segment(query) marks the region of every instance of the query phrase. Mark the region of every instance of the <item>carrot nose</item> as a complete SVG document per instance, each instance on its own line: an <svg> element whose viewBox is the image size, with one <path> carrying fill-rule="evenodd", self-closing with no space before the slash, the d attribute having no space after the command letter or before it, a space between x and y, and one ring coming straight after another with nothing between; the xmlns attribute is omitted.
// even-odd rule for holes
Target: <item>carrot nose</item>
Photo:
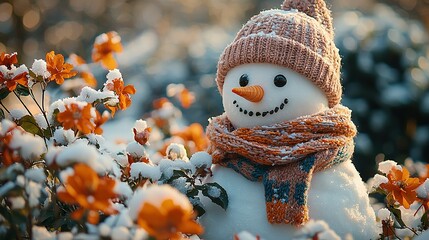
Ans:
<svg viewBox="0 0 429 240"><path fill-rule="evenodd" d="M264 91L262 87L258 85L253 85L255 86L250 86L233 88L232 91L234 93L244 98L249 101L254 102L256 103L261 101L264 96Z"/></svg>

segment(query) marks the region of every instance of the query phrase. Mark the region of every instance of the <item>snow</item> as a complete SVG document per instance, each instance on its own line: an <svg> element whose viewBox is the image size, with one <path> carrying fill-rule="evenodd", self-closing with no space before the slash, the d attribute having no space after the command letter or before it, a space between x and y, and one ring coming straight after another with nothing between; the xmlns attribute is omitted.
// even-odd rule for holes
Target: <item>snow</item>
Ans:
<svg viewBox="0 0 429 240"><path fill-rule="evenodd" d="M3 119L1 122L0 127L0 135L4 136L5 134L13 128L17 126L16 125L14 122L7 119Z"/></svg>
<svg viewBox="0 0 429 240"><path fill-rule="evenodd" d="M295 235L294 240L305 240L310 238L311 240L316 234L318 237L318 239L323 240L321 239L328 240L340 240L340 237L334 232L330 229L328 224L325 222L320 220L314 221L316 220L311 220L303 226Z"/></svg>
<svg viewBox="0 0 429 240"><path fill-rule="evenodd" d="M385 220L390 219L390 215L391 215L389 210L386 208L383 208L379 209L379 210L377 214L377 217L381 220Z"/></svg>
<svg viewBox="0 0 429 240"><path fill-rule="evenodd" d="M53 232L49 232L45 227L33 226L32 229L33 239L31 240L55 240L55 233Z"/></svg>
<svg viewBox="0 0 429 240"><path fill-rule="evenodd" d="M26 178L35 182L40 183L44 182L46 180L46 176L44 172L44 169L40 168L30 168L32 169L28 169L25 173L25 176Z"/></svg>
<svg viewBox="0 0 429 240"><path fill-rule="evenodd" d="M383 183L387 183L388 181L387 177L384 176L379 174L376 174L373 179L373 180L371 191L372 189L373 188L377 188Z"/></svg>
<svg viewBox="0 0 429 240"><path fill-rule="evenodd" d="M28 114L25 110L19 109L11 109L10 111L10 115L14 120L18 120L25 116L25 115L29 115Z"/></svg>
<svg viewBox="0 0 429 240"><path fill-rule="evenodd" d="M28 181L25 187L25 190L28 196L29 202L29 206L32 207L37 207L39 204L39 199L41 195L41 193L42 185L32 181Z"/></svg>
<svg viewBox="0 0 429 240"><path fill-rule="evenodd" d="M234 239L237 240L264 240L262 239L257 237L246 231L241 231L241 232L235 235Z"/></svg>
<svg viewBox="0 0 429 240"><path fill-rule="evenodd" d="M132 178L138 178L140 174L143 178L148 178L153 180L154 181L158 180L161 176L161 172L159 167L157 166L152 166L148 164L142 162L138 162L131 164L131 168L130 173Z"/></svg>
<svg viewBox="0 0 429 240"><path fill-rule="evenodd" d="M221 190L218 188L210 186L208 190L208 195L214 198L218 198L221 194Z"/></svg>
<svg viewBox="0 0 429 240"><path fill-rule="evenodd" d="M16 186L15 183L9 181L9 182L6 183L0 187L0 196L3 196L9 191Z"/></svg>
<svg viewBox="0 0 429 240"><path fill-rule="evenodd" d="M135 231L134 235L132 239L133 240L144 240L148 239L148 234L145 230L141 228L137 228Z"/></svg>
<svg viewBox="0 0 429 240"><path fill-rule="evenodd" d="M425 182L420 185L416 190L418 197L424 199L429 199L429 179L426 179Z"/></svg>
<svg viewBox="0 0 429 240"><path fill-rule="evenodd" d="M106 84L111 82L116 79L121 79L121 80L123 79L122 76L121 72L117 69L113 69L115 70L109 70L108 74L106 76L107 80Z"/></svg>
<svg viewBox="0 0 429 240"><path fill-rule="evenodd" d="M45 118L44 117L42 113L38 113L40 114L35 114L34 117L37 124L43 129L48 129L48 125Z"/></svg>
<svg viewBox="0 0 429 240"><path fill-rule="evenodd" d="M197 168L206 167L204 168L209 168L212 164L212 159L211 155L206 152L202 151L201 151L193 154L190 159L191 164L195 166Z"/></svg>
<svg viewBox="0 0 429 240"><path fill-rule="evenodd" d="M172 143L167 147L166 151L166 155L169 159L174 160L178 160L189 161L189 159L187 157L187 153L185 148L183 144L173 143Z"/></svg>
<svg viewBox="0 0 429 240"><path fill-rule="evenodd" d="M45 79L49 78L51 75L49 71L47 69L47 65L45 61L41 59L37 59L33 62L31 70L37 75L35 76L41 76Z"/></svg>
<svg viewBox="0 0 429 240"><path fill-rule="evenodd" d="M147 127L147 122L141 119L140 119L136 121L133 127L135 129L136 129L137 132L141 132L145 130L148 126Z"/></svg>
<svg viewBox="0 0 429 240"><path fill-rule="evenodd" d="M146 152L144 147L135 141L133 141L129 143L126 148L126 152L131 155L137 157L141 158L139 157L147 156Z"/></svg>
<svg viewBox="0 0 429 240"><path fill-rule="evenodd" d="M164 178L169 179L173 175L173 171L176 170L191 170L193 173L194 169L194 166L188 161L186 161L178 159L174 160L175 161L168 159L162 159L158 164L162 174L163 174Z"/></svg>
<svg viewBox="0 0 429 240"><path fill-rule="evenodd" d="M21 196L17 196L19 197L9 197L8 200L11 204L11 209L21 209L25 207L25 201L23 197Z"/></svg>
<svg viewBox="0 0 429 240"><path fill-rule="evenodd" d="M118 194L119 195L123 196L127 198L130 198L132 196L133 192L128 183L120 181L117 181L115 185L115 187L114 192Z"/></svg>
<svg viewBox="0 0 429 240"><path fill-rule="evenodd" d="M401 169L403 168L394 161L390 160L386 160L379 163L378 170L383 173L386 174L390 174L388 173L392 170L391 169L395 168L399 170L403 170Z"/></svg>
<svg viewBox="0 0 429 240"><path fill-rule="evenodd" d="M111 230L110 226L104 223L101 223L99 226L99 232L100 236L104 237L108 237L110 234Z"/></svg>
<svg viewBox="0 0 429 240"><path fill-rule="evenodd" d="M64 128L60 127L59 128L55 130L53 137L53 138L56 143L57 144L64 145L68 145L73 142L76 138L73 130L70 129L66 130Z"/></svg>
<svg viewBox="0 0 429 240"><path fill-rule="evenodd" d="M160 207L164 200L170 199L173 200L174 204L179 206L186 211L192 211L193 208L187 197L179 192L178 190L168 185L151 185L145 189L139 188L141 189L136 190L133 196L129 202L129 214L132 220L136 220L141 208L144 203L150 203L156 207Z"/></svg>
<svg viewBox="0 0 429 240"><path fill-rule="evenodd" d="M79 95L75 100L89 103L93 103L97 101L98 100L102 100L109 99L110 101L119 102L118 98L113 91L106 90L104 91L99 91L87 86L85 86L81 91Z"/></svg>
<svg viewBox="0 0 429 240"><path fill-rule="evenodd" d="M9 146L10 148L18 150L20 155L23 159L30 160L39 159L42 154L46 152L46 148L44 144L44 140L40 137L36 135L33 135L19 129L15 129L11 131L13 136Z"/></svg>
<svg viewBox="0 0 429 240"><path fill-rule="evenodd" d="M58 238L55 240L72 240L73 238L73 234L70 232L59 232L56 237Z"/></svg>
<svg viewBox="0 0 429 240"><path fill-rule="evenodd" d="M111 231L111 236L112 240L128 240L130 237L130 233L128 229L126 227L118 226L119 227L114 227Z"/></svg>

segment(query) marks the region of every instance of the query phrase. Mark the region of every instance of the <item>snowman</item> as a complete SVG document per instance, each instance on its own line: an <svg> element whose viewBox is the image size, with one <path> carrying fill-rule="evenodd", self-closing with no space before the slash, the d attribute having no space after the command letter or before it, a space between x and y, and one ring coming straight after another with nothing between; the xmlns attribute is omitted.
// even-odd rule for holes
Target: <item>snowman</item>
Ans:
<svg viewBox="0 0 429 240"><path fill-rule="evenodd" d="M356 128L351 119L351 111L340 104L342 89L340 81L340 56L334 42L332 22L330 13L323 0L285 0L280 9L263 11L249 20L238 33L232 43L226 47L219 60L216 81L223 100L225 113L211 119L207 128L207 134L210 140L208 151L213 156L213 175L207 182L216 182L225 188L229 197L229 205L226 211L208 201L204 202L207 213L200 219L206 230L204 239L232 239L235 233L247 231L267 239L292 239L295 233L311 219L324 221L342 238L350 234L356 239L376 239L378 234L374 212L370 206L366 188L351 160L354 148L353 138L356 134Z"/></svg>

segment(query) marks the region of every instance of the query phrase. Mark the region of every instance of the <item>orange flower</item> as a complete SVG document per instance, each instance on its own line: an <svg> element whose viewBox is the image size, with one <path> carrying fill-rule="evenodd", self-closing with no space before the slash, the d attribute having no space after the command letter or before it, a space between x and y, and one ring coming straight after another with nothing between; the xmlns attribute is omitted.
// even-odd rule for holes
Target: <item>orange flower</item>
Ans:
<svg viewBox="0 0 429 240"><path fill-rule="evenodd" d="M133 128L134 138L135 141L142 145L145 145L148 141L150 136L151 130L151 129L149 126L147 129L146 127L143 131L137 132L136 128Z"/></svg>
<svg viewBox="0 0 429 240"><path fill-rule="evenodd" d="M72 65L68 63L64 63L64 57L60 54L55 55L55 51L52 51L48 53L47 52L46 57L47 69L51 75L49 79L50 81L55 80L57 84L61 84L63 83L65 78L70 78L76 75L77 73L76 71L72 71L73 67Z"/></svg>
<svg viewBox="0 0 429 240"><path fill-rule="evenodd" d="M67 131L69 129L77 130L85 134L89 134L95 130L96 124L92 120L91 112L92 106L88 103L82 108L79 107L77 103L73 103L65 106L66 110L57 114L57 119Z"/></svg>
<svg viewBox="0 0 429 240"><path fill-rule="evenodd" d="M122 46L120 37L116 32L112 31L111 32L105 33L97 37L93 47L92 56L92 60L95 62L101 62L102 66L107 69L110 70L117 68L117 63L113 56L113 53L122 51Z"/></svg>
<svg viewBox="0 0 429 240"><path fill-rule="evenodd" d="M93 88L97 86L97 81L93 74L90 72L88 67L84 67L83 69L79 70L79 74L82 79L84 80L87 85ZM76 66L79 66L86 65L86 61L81 57L75 54L71 54L69 57L69 61Z"/></svg>
<svg viewBox="0 0 429 240"><path fill-rule="evenodd" d="M184 88L177 96L177 98L181 104L183 108L188 108L194 103L195 99L195 97L193 93L188 90L189 89Z"/></svg>
<svg viewBox="0 0 429 240"><path fill-rule="evenodd" d="M106 88L111 91L114 91L117 96L118 96L119 102L119 109L124 110L128 108L131 104L131 94L135 94L136 90L133 85L130 85L124 86L124 83L122 79L117 78L106 84ZM117 109L117 107L112 107L108 106L108 108L112 111L112 115L114 115Z"/></svg>
<svg viewBox="0 0 429 240"><path fill-rule="evenodd" d="M12 140L12 130L16 129L16 127L13 127L6 132L5 135L0 137L0 142L1 150L0 155L1 163L5 166L9 166L17 162L21 162L21 157L11 148L9 146Z"/></svg>
<svg viewBox="0 0 429 240"><path fill-rule="evenodd" d="M117 195L114 191L114 189L116 182L115 180L106 176L100 178L92 168L82 163L79 163L74 166L74 174L67 177L67 179L64 184L64 188L58 190L58 198L63 202L69 204L75 204L81 207L72 213L71 217L76 220L80 220L84 217L87 217L88 222L92 224L97 224L99 220L99 211L100 211L108 215L118 212L112 207L112 199L117 197Z"/></svg>
<svg viewBox="0 0 429 240"><path fill-rule="evenodd" d="M410 178L409 172L406 168L402 168L402 171L396 168L392 168L387 176L389 182L380 184L380 187L388 192L388 198L392 198L395 200L405 208L408 209L413 202L417 199L416 188L420 186L420 182L418 178Z"/></svg>
<svg viewBox="0 0 429 240"><path fill-rule="evenodd" d="M25 72L21 73L11 78L8 77L10 76L4 76L4 75L1 71L0 74L0 85L4 85L5 84L9 91L14 91L19 83L21 85L28 87L28 81L27 74L29 73Z"/></svg>
<svg viewBox="0 0 429 240"><path fill-rule="evenodd" d="M147 202L144 203L137 217L137 224L146 230L149 234L151 236L158 240L175 239L182 239L182 234L201 234L203 230L202 226L195 222L194 218L195 216L191 209L185 209L181 206L177 204L176 205L172 199L166 199L161 203L159 207Z"/></svg>
<svg viewBox="0 0 429 240"><path fill-rule="evenodd" d="M108 119L109 121L109 115L107 114L100 114L97 110L96 112L96 117L95 122L94 120L95 126L94 133L100 135L103 133L103 128L102 130L101 125L105 123Z"/></svg>
<svg viewBox="0 0 429 240"><path fill-rule="evenodd" d="M176 132L172 135L177 136L189 143L187 144L190 149L192 154L193 153L199 151L205 150L208 146L209 141L204 132L204 130L201 124L197 123L194 123L182 131Z"/></svg>
<svg viewBox="0 0 429 240"><path fill-rule="evenodd" d="M5 54L7 53L3 52L0 55L0 65L4 65L9 69L11 69L11 65L18 63L17 57L17 53Z"/></svg>

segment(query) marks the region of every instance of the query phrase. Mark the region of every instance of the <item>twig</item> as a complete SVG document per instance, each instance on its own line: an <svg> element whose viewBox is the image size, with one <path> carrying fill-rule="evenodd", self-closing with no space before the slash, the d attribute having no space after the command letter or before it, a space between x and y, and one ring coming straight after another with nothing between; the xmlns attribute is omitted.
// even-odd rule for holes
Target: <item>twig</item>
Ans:
<svg viewBox="0 0 429 240"><path fill-rule="evenodd" d="M34 118L33 114L31 112L19 96L14 90L13 92L18 99L30 115L31 116Z"/></svg>
<svg viewBox="0 0 429 240"><path fill-rule="evenodd" d="M48 126L48 128L52 137L53 134L52 129L47 117L46 113L44 109L44 94L45 90L42 85L41 87L42 91L42 106L40 106L40 105L36 99L32 90L32 88L30 88L30 94L33 100L36 104L41 112Z"/></svg>
<svg viewBox="0 0 429 240"><path fill-rule="evenodd" d="M0 101L0 105L4 108L7 113L10 114L10 112L2 102L3 101Z"/></svg>

